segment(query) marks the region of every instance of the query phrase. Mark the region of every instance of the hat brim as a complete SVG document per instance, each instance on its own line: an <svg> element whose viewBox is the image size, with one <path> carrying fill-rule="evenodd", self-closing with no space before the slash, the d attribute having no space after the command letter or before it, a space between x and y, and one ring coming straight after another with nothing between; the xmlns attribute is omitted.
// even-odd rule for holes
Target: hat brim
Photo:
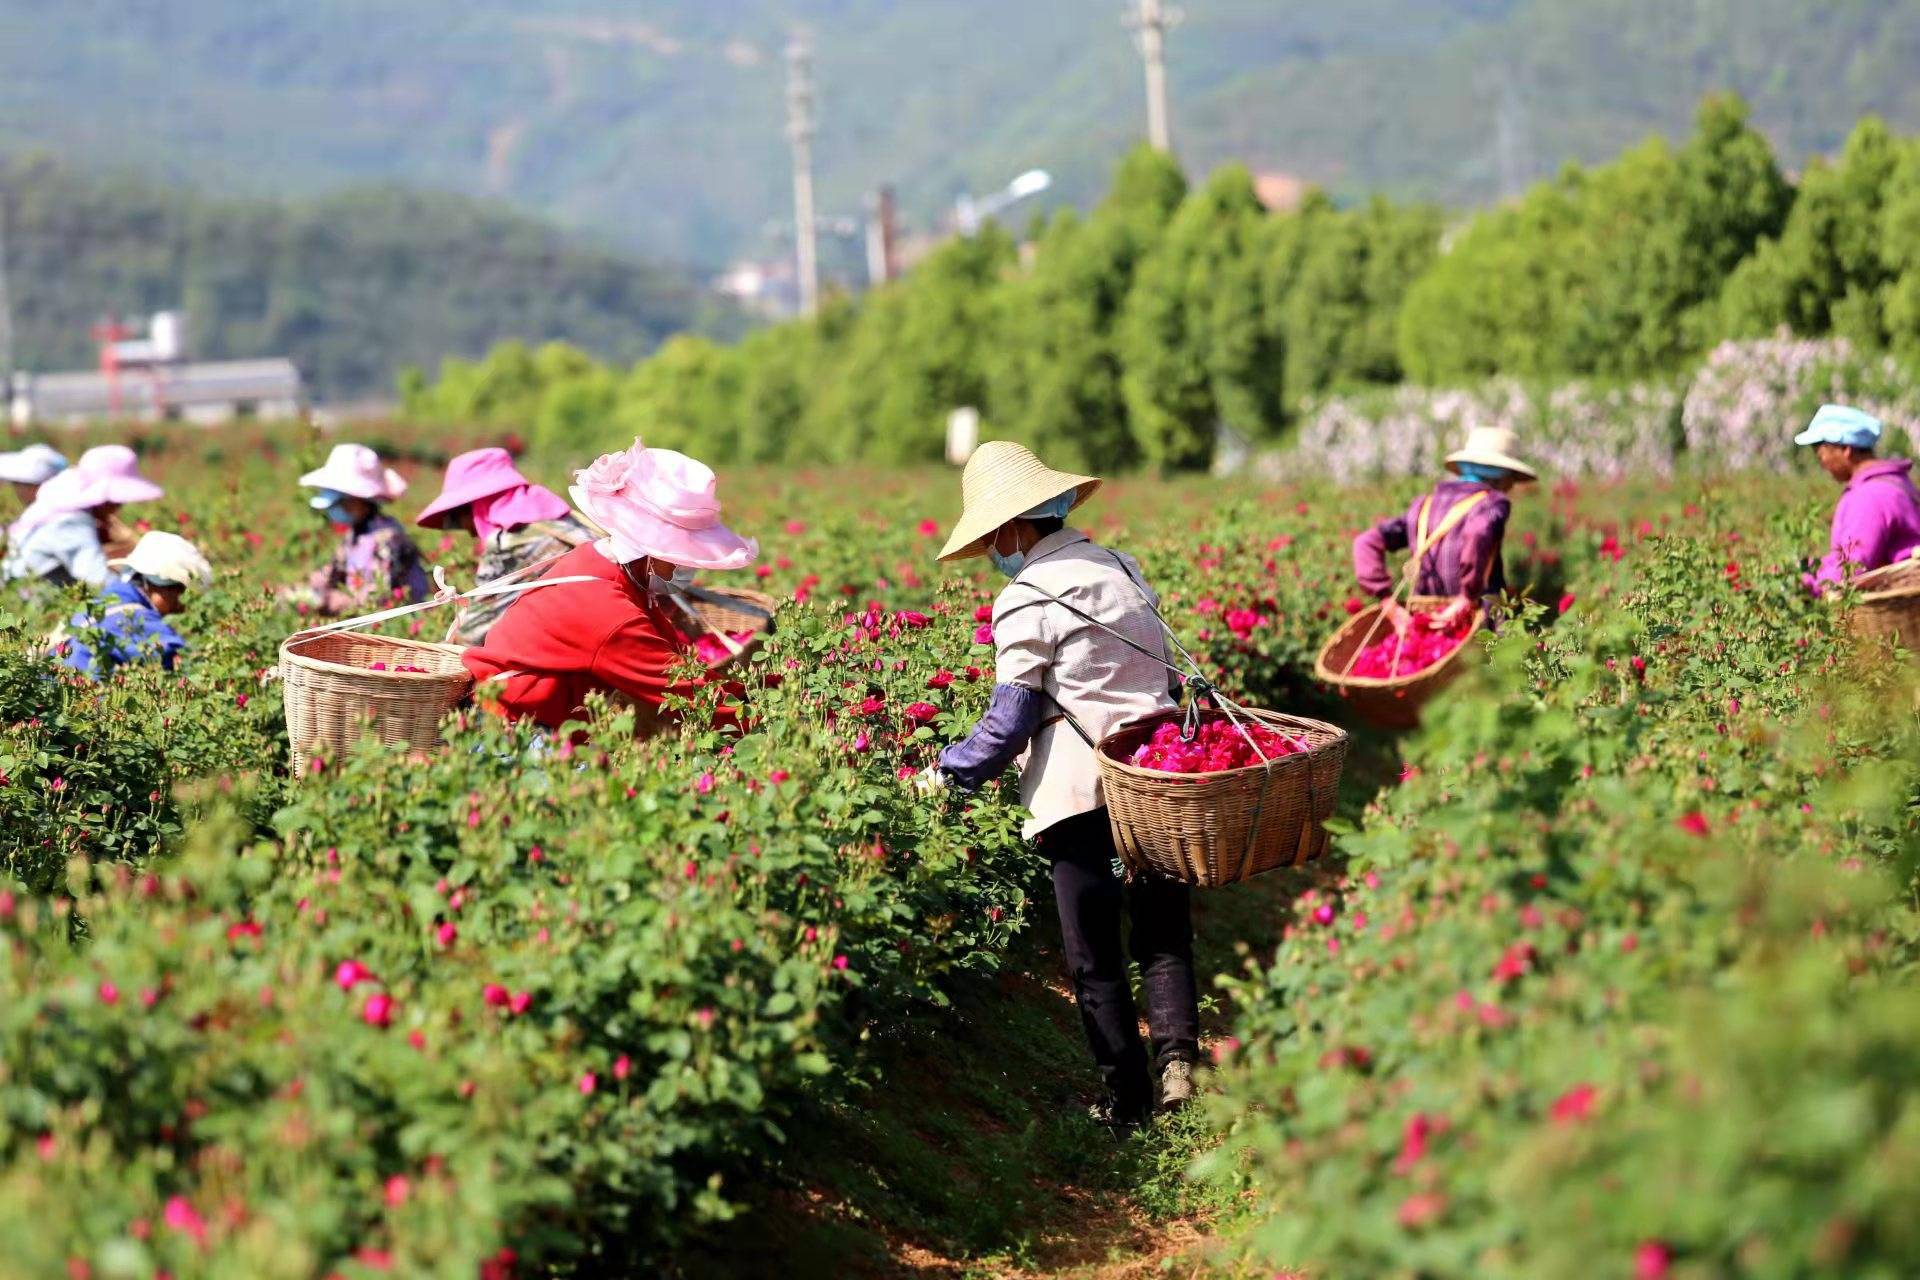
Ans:
<svg viewBox="0 0 1920 1280"><path fill-rule="evenodd" d="M323 467L303 475L298 482L301 487L331 490L341 494L372 502L392 502L403 496L407 487L406 480L390 468L385 469L379 483L357 473L340 473Z"/></svg>
<svg viewBox="0 0 1920 1280"><path fill-rule="evenodd" d="M50 471L30 466L12 465L4 459L0 459L0 482L37 485L43 484L53 476L60 473L56 470Z"/></svg>
<svg viewBox="0 0 1920 1280"><path fill-rule="evenodd" d="M1524 480L1537 481L1538 474L1530 465L1510 455L1500 453L1463 450L1449 455L1444 460L1448 469L1457 473L1461 463L1498 468L1512 473Z"/></svg>
<svg viewBox="0 0 1920 1280"><path fill-rule="evenodd" d="M123 505L157 500L165 494L162 487L144 479L135 477L112 476L95 479L89 489L90 507L108 503Z"/></svg>
<svg viewBox="0 0 1920 1280"><path fill-rule="evenodd" d="M453 494L443 493L417 515L415 521L417 526L437 530L443 528L448 517L462 508L470 506L481 499L492 495L487 493Z"/></svg>
<svg viewBox="0 0 1920 1280"><path fill-rule="evenodd" d="M530 481L516 471L496 473L491 480L478 484L469 484L443 491L416 516L415 525L431 529L443 528L446 517L459 510L489 498L531 485Z"/></svg>
<svg viewBox="0 0 1920 1280"><path fill-rule="evenodd" d="M1795 444L1803 447L1824 444L1832 444L1847 447L1872 447L1870 446L1855 446L1846 441L1835 439L1823 429L1809 428L1794 437Z"/></svg>
<svg viewBox="0 0 1920 1280"><path fill-rule="evenodd" d="M720 571L732 571L747 568L759 557L758 542L737 533L719 522L703 529L686 529L629 504L615 521L601 519L589 494L579 485L568 488L575 509L589 526L604 535L602 541L609 543L610 558L623 563L650 556L682 567Z"/></svg>
<svg viewBox="0 0 1920 1280"><path fill-rule="evenodd" d="M963 510L937 560L941 562L955 562L985 555L987 540L1001 527L1036 506L1069 491L1075 494L1069 512L1084 504L1104 483L1103 479L1047 470L1027 478L1020 484L998 492L980 507Z"/></svg>

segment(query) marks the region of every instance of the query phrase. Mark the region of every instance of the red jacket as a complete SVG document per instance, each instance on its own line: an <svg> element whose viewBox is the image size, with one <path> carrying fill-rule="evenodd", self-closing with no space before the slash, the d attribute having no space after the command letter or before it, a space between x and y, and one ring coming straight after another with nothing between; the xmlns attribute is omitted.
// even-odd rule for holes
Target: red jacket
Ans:
<svg viewBox="0 0 1920 1280"><path fill-rule="evenodd" d="M702 686L702 681L673 681L667 673L685 658L684 640L662 607L628 580L623 570L589 544L580 546L555 563L544 577L589 576L596 580L532 590L518 597L490 630L481 645L466 650L462 658L478 684L505 672L514 673L501 682L500 707L509 718L531 717L550 729L582 716L586 695L593 690L615 691L657 708L669 690L684 698Z"/></svg>

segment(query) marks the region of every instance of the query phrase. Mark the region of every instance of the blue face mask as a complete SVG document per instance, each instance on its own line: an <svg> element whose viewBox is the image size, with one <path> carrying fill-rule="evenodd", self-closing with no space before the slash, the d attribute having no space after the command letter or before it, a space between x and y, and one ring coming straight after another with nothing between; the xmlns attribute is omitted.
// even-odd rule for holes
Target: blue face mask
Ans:
<svg viewBox="0 0 1920 1280"><path fill-rule="evenodd" d="M1070 490L1021 513L1021 518L1033 520L1042 519L1064 519L1072 509L1076 493ZM1017 577L1028 562L1028 552L1023 550L1008 554L1002 554L993 543L989 543L987 549L988 556L996 568L1009 578Z"/></svg>

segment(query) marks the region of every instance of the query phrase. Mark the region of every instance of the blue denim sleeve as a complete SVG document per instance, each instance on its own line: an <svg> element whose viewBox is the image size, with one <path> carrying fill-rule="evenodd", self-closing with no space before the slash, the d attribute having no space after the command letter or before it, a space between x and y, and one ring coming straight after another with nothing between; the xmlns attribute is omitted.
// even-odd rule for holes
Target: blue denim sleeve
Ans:
<svg viewBox="0 0 1920 1280"><path fill-rule="evenodd" d="M969 735L941 752L940 767L962 790L973 791L1000 775L1023 751L1042 722L1046 701L1043 695L1021 685L1002 683L995 685L988 710Z"/></svg>

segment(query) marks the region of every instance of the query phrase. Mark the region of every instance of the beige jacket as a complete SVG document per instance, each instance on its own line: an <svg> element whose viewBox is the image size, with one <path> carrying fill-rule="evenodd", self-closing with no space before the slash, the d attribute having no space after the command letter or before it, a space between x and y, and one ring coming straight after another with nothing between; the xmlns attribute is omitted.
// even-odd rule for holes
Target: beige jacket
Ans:
<svg viewBox="0 0 1920 1280"><path fill-rule="evenodd" d="M1064 529L1041 540L1031 550L1026 567L1002 592L994 604L993 631L997 651L996 680L1041 692L1055 704L1019 761L1022 801L1033 815L1023 829L1029 839L1064 819L1102 807L1104 801L1094 752L1059 712L1063 709L1096 742L1126 724L1175 706L1169 691L1173 678L1168 668L1040 593L1044 591L1105 624L1154 655L1167 656L1165 638L1154 611L1158 602L1132 558L1100 547L1079 531Z"/></svg>

